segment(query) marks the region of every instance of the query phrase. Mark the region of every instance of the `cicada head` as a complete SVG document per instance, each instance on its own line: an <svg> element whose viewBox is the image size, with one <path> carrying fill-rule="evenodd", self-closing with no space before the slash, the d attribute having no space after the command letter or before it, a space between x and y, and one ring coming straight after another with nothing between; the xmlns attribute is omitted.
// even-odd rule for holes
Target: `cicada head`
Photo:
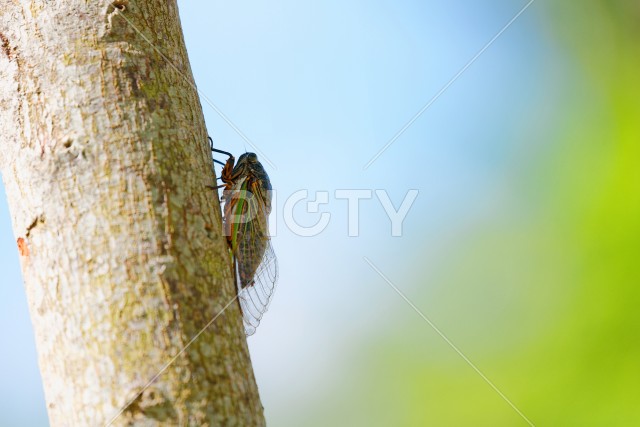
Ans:
<svg viewBox="0 0 640 427"><path fill-rule="evenodd" d="M263 190L267 190L269 191L272 189L269 178L263 166L259 161L257 156L255 153L247 152L240 156L233 170L233 177L251 176L258 181Z"/></svg>
<svg viewBox="0 0 640 427"><path fill-rule="evenodd" d="M263 169L255 153L243 153L239 158L236 164L233 172L234 176L242 175L250 173L257 167Z"/></svg>

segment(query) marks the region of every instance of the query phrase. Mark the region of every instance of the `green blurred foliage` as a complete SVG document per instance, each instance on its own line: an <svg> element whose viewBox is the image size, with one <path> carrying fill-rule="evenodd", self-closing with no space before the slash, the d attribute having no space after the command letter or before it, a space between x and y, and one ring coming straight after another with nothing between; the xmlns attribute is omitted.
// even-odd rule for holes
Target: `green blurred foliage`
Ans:
<svg viewBox="0 0 640 427"><path fill-rule="evenodd" d="M437 290L415 302L536 426L640 426L640 24L640 2L587 0L538 6L546 12L541 24L573 65L575 74L562 105L536 105L531 108L550 108L562 114L552 145L524 168L515 168L510 178L520 197L516 202L520 209L476 225L460 241L439 272ZM523 426L528 424L421 319L403 305L390 328L382 330L366 351L371 357L360 359L358 371L343 372L344 387L318 405L318 425L419 426ZM413 278L419 282L422 276L416 271Z"/></svg>

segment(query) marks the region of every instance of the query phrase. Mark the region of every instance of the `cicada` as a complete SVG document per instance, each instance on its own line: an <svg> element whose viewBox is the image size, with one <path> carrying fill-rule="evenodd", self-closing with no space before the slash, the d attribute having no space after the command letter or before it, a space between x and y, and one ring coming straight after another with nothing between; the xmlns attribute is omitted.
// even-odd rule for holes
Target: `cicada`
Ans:
<svg viewBox="0 0 640 427"><path fill-rule="evenodd" d="M246 335L252 335L258 326L262 317L267 310L278 278L278 265L271 243L268 225L268 218L272 208L272 187L267 173L254 152L241 154L236 164L234 156L227 152L215 149L212 144L211 150L228 156L226 163L215 160L215 162L223 165L221 176L223 192L222 198L224 202L223 215L223 228L232 256L232 266Z"/></svg>

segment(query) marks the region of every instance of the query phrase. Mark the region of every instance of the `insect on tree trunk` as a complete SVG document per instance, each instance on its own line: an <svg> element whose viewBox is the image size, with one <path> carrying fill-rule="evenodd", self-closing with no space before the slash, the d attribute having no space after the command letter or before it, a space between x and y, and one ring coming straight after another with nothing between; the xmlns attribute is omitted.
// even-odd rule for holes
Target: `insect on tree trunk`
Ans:
<svg viewBox="0 0 640 427"><path fill-rule="evenodd" d="M5 183L37 347L51 426L156 425L263 426L264 420L237 304L230 304L235 296L217 194L206 186L215 185L203 116L188 61L175 1L58 1L0 0L0 168ZM216 315L220 316L182 353L192 338Z"/></svg>

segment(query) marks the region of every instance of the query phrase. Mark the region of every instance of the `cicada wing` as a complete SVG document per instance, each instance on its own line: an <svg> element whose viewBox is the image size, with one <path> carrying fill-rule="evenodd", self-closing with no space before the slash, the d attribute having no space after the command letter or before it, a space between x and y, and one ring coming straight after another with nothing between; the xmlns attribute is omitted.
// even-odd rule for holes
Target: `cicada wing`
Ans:
<svg viewBox="0 0 640 427"><path fill-rule="evenodd" d="M278 268L277 259L272 247L270 240L267 240L262 260L254 274L253 279L250 283L238 290L239 299L242 311L245 330L246 335L252 335L258 326L263 316L267 311L274 293L278 277Z"/></svg>
<svg viewBox="0 0 640 427"><path fill-rule="evenodd" d="M232 241L236 263L236 268L239 300L243 313L245 332L249 335L254 333L263 315L267 309L277 281L277 260L271 244L268 228L268 216L270 209L270 195L264 193L259 182L251 183L246 187L252 190L240 195L245 198L237 203L238 208L234 211L242 213L242 221L233 228L235 232Z"/></svg>
<svg viewBox="0 0 640 427"><path fill-rule="evenodd" d="M237 232L238 225L241 225L245 214L248 208L245 202L248 198L245 196L248 194L245 189L246 187L246 177L242 177L223 191L221 201L224 201L223 216L223 224L224 232L229 244L235 252L232 240Z"/></svg>

